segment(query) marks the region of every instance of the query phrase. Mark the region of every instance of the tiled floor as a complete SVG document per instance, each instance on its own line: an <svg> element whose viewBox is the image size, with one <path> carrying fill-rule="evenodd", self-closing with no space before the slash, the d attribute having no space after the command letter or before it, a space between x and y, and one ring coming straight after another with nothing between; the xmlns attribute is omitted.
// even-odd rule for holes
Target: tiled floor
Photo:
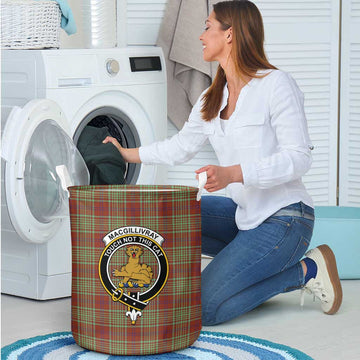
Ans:
<svg viewBox="0 0 360 360"><path fill-rule="evenodd" d="M344 296L343 305L336 315L330 316L322 313L318 302L313 303L311 295L306 295L304 309L300 307L300 291L279 295L256 309L243 316L224 324L212 327L204 327L203 330L241 334L264 339L294 347L308 354L316 360L360 360L360 280L348 280L342 281ZM71 323L71 302L70 298L46 301L36 301L2 294L1 299L2 316L1 321L1 335L2 347L17 340L34 336L60 331L70 331Z"/></svg>

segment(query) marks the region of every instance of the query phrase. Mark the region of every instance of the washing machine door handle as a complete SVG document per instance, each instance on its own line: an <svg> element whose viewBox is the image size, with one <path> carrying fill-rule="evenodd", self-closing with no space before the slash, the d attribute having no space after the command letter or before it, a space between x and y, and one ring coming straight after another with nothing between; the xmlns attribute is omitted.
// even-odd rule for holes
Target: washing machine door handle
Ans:
<svg viewBox="0 0 360 360"><path fill-rule="evenodd" d="M84 161L69 135L70 127L60 107L53 101L44 99L30 101L22 108L16 107L12 110L7 120L3 135L2 155L5 161L5 190L7 207L12 224L19 235L26 241L34 243L42 243L47 241L53 236L64 219L69 217L67 186L89 184L89 174Z"/></svg>

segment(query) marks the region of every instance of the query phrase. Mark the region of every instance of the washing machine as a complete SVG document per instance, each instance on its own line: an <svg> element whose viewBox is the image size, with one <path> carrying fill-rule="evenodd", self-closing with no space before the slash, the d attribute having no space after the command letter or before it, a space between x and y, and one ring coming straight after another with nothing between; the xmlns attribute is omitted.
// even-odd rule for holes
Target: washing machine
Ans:
<svg viewBox="0 0 360 360"><path fill-rule="evenodd" d="M70 224L66 194L67 185L89 183L89 175L85 163L75 147L87 126L105 128L125 147L138 147L166 137L167 133L166 75L163 54L161 48L148 46L107 49L12 50L2 50L2 105L1 220L1 276L3 293L41 300L71 296L71 249ZM166 168L139 164L126 164L124 182L130 184L166 184Z"/></svg>

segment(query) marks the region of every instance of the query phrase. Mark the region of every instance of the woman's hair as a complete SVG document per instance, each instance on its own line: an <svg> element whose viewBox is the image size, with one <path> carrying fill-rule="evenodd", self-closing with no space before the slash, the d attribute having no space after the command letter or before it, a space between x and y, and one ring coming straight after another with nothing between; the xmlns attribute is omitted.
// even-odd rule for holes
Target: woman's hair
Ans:
<svg viewBox="0 0 360 360"><path fill-rule="evenodd" d="M236 71L240 77L245 76L261 78L266 75L256 75L256 72L261 69L276 69L276 67L270 64L266 56L264 49L264 29L261 15L255 4L247 0L237 0L233 1L224 1L217 3L213 6L216 20L220 22L222 30L226 30L232 27L232 49L230 55L235 65ZM226 76L224 71L219 64L216 75L212 84L203 96L203 103L201 111L202 117L205 121L209 121L217 116L221 106L223 90L226 83Z"/></svg>

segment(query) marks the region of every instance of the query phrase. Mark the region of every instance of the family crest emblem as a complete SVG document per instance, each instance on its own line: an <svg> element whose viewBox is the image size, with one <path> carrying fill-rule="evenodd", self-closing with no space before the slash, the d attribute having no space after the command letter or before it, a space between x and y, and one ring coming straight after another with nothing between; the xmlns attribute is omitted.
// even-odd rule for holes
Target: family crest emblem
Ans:
<svg viewBox="0 0 360 360"><path fill-rule="evenodd" d="M113 301L121 303L127 307L126 316L130 317L132 325L135 325L137 318L142 316L142 312L152 299L158 296L167 282L169 271L169 266L167 257L162 247L164 240L162 236L154 231L147 228L136 226L128 226L115 229L103 237L105 247L100 257L99 264L99 275L102 285Z"/></svg>

